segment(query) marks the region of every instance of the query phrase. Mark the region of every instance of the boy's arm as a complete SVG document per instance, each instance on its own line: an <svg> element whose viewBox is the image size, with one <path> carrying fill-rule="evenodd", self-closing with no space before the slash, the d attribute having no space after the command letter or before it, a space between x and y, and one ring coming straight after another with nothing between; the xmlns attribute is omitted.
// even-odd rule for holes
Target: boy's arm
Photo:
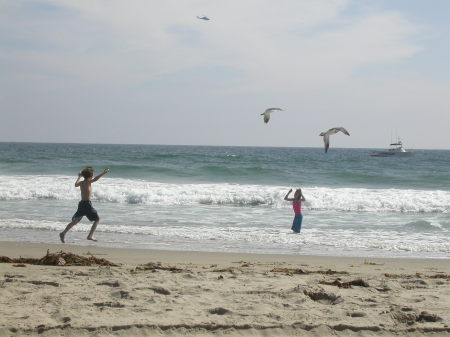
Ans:
<svg viewBox="0 0 450 337"><path fill-rule="evenodd" d="M75 183L75 187L79 187L81 184L80 180L81 178L81 172L79 172L78 177Z"/></svg>
<svg viewBox="0 0 450 337"><path fill-rule="evenodd" d="M108 168L105 168L103 172L95 177L96 178L93 178L91 182L94 182L101 178L101 177L110 171Z"/></svg>
<svg viewBox="0 0 450 337"><path fill-rule="evenodd" d="M284 198L284 200L289 201L293 201L293 199L292 198L288 198L289 194L293 191L292 190L291 188L287 193Z"/></svg>

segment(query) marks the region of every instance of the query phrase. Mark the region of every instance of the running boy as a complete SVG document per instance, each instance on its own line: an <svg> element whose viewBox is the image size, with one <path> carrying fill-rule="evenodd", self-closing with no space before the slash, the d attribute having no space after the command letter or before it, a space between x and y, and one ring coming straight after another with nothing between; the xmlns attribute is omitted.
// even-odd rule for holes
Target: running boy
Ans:
<svg viewBox="0 0 450 337"><path fill-rule="evenodd" d="M92 237L100 220L97 211L94 209L90 200L91 198L92 187L91 184L97 181L104 175L109 172L109 169L107 168L100 174L93 178L94 170L92 167L87 167L78 174L78 177L75 183L75 187L80 187L81 195L81 200L78 205L78 209L72 218L72 222L69 223L64 230L64 231L59 234L61 242L65 243L65 236L68 231L74 226L81 221L82 217L85 216L91 221L94 221L89 234L87 240L98 241ZM82 176L84 177L84 181L80 181Z"/></svg>
<svg viewBox="0 0 450 337"><path fill-rule="evenodd" d="M294 194L294 198L288 198L288 197L292 191L292 189L290 189L284 198L284 200L293 202L292 203L292 204L295 215L291 229L296 233L300 233L303 216L301 208L301 203L306 200L303 195L301 189L297 189Z"/></svg>

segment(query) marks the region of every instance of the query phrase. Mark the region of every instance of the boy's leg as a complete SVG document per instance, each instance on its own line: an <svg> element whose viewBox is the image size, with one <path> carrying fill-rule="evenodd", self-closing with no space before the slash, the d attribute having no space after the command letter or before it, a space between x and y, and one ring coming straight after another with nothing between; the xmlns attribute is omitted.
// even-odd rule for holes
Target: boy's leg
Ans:
<svg viewBox="0 0 450 337"><path fill-rule="evenodd" d="M86 214L86 215L90 221L94 221L90 230L87 240L98 241L92 237L95 231L100 220L99 216L97 212L90 202L89 203L89 208Z"/></svg>
<svg viewBox="0 0 450 337"><path fill-rule="evenodd" d="M93 238L93 235L95 231L100 220L101 219L96 219L98 220L95 220L92 226L89 234L87 238L87 240L97 241L97 240Z"/></svg>
<svg viewBox="0 0 450 337"><path fill-rule="evenodd" d="M71 223L68 224L64 230L64 231L59 234L61 242L64 243L65 243L65 236L68 231L74 226L81 221L82 217L77 217L79 218L74 218Z"/></svg>

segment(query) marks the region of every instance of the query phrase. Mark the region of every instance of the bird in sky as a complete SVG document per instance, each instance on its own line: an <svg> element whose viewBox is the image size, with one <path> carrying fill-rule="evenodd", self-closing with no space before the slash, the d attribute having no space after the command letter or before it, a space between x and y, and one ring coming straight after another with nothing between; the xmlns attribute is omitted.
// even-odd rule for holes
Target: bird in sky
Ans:
<svg viewBox="0 0 450 337"><path fill-rule="evenodd" d="M279 108L269 108L265 110L261 115L264 115L264 122L267 123L269 122L270 118L270 114L274 111L283 111L283 109Z"/></svg>
<svg viewBox="0 0 450 337"><path fill-rule="evenodd" d="M202 17L198 16L197 15L197 19L208 21L211 20L206 16L200 16Z"/></svg>
<svg viewBox="0 0 450 337"><path fill-rule="evenodd" d="M323 137L325 153L328 151L329 147L329 136L335 134L339 132L341 132L349 136L350 136L349 132L343 127L334 127L336 128L332 128L325 132L321 132L319 136L321 136Z"/></svg>

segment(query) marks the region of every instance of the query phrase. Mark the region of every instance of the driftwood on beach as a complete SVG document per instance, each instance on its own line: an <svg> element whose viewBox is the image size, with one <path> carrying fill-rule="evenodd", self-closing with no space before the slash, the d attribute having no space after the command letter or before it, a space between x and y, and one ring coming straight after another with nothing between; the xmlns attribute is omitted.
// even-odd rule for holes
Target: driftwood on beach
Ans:
<svg viewBox="0 0 450 337"><path fill-rule="evenodd" d="M119 266L105 259L92 256L87 257L78 255L73 253L60 251L61 252L51 253L47 250L47 254L41 258L12 258L5 256L0 256L0 263L14 263L25 264L42 265L65 266L92 266L96 265L105 266Z"/></svg>

